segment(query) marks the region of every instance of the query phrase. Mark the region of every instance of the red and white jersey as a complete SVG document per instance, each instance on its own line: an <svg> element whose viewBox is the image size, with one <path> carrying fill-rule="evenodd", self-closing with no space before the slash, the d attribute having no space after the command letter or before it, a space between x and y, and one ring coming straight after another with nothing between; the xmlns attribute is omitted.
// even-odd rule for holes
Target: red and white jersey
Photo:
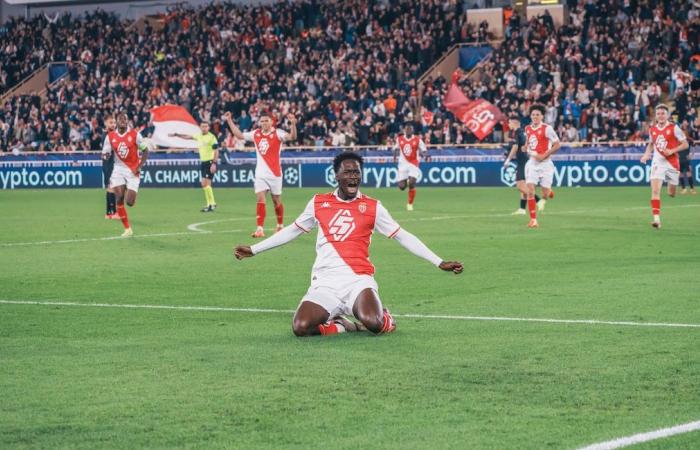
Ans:
<svg viewBox="0 0 700 450"><path fill-rule="evenodd" d="M408 138L404 135L399 135L397 139L397 147L399 151L399 164L403 164L407 163L418 167L420 162L420 153L425 152L426 151L426 147L423 141L419 136L414 134L411 138Z"/></svg>
<svg viewBox="0 0 700 450"><path fill-rule="evenodd" d="M288 133L281 129L274 129L269 133L265 133L259 128L252 131L243 133L244 140L250 142L254 142L256 150L256 167L255 178L281 177L282 175L280 156L282 148L282 143L286 141L288 137Z"/></svg>
<svg viewBox="0 0 700 450"><path fill-rule="evenodd" d="M369 247L374 230L392 239L401 228L379 201L360 193L352 200L347 201L340 199L335 192L315 195L294 223L304 232L308 232L317 225L319 227L316 246L317 256L312 271L313 275L345 275L360 274L373 275L375 270L369 258Z"/></svg>
<svg viewBox="0 0 700 450"><path fill-rule="evenodd" d="M657 163L667 161L677 170L680 170L679 157L677 153L667 156L661 152L668 148L675 148L687 140L685 135L680 127L676 124L668 121L665 126L661 127L657 125L652 126L649 131L650 135L650 140L654 148L653 158L652 163Z"/></svg>
<svg viewBox="0 0 700 450"><path fill-rule="evenodd" d="M536 128L531 125L526 126L524 130L527 138L527 152L535 152L541 155L547 152L551 148L554 143L559 142L559 138L553 128L549 125L545 123L542 123Z"/></svg>
<svg viewBox="0 0 700 450"><path fill-rule="evenodd" d="M115 160L115 167L121 166L132 171L137 170L140 160L138 149L145 143L144 139L136 129L131 129L122 134L115 130L108 133L103 144L102 153L109 153L113 151L117 157Z"/></svg>

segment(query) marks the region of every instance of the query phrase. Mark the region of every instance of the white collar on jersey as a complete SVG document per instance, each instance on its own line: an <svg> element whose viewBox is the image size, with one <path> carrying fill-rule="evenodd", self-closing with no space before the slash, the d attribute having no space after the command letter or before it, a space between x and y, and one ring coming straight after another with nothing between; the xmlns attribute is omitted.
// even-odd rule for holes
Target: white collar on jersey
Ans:
<svg viewBox="0 0 700 450"><path fill-rule="evenodd" d="M338 187L334 192L334 196L340 201L342 202L349 203L361 198L363 194L358 190L357 194L353 199L347 200L341 199L338 194L339 190Z"/></svg>

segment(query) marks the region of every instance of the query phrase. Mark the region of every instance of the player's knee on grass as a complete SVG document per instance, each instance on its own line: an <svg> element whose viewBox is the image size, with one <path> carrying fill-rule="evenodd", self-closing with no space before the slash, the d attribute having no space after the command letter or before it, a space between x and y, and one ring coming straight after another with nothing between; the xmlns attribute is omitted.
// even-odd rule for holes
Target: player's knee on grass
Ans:
<svg viewBox="0 0 700 450"><path fill-rule="evenodd" d="M292 324L292 329L295 336L300 337L307 336L311 335L314 328L317 328L320 323L315 323L318 322L314 320L310 320L306 318L294 317Z"/></svg>

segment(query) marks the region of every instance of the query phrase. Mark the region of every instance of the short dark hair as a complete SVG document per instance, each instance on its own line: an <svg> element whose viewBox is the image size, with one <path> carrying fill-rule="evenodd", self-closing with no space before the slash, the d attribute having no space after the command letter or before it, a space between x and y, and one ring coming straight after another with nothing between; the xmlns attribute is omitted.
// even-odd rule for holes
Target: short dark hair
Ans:
<svg viewBox="0 0 700 450"><path fill-rule="evenodd" d="M670 110L668 106L665 104L661 103L657 105L656 105L655 109L664 109L668 112L670 112Z"/></svg>
<svg viewBox="0 0 700 450"><path fill-rule="evenodd" d="M536 110L541 112L542 115L546 114L545 113L545 109L544 105L536 103L536 104L531 105L529 109L529 114L533 114L531 113Z"/></svg>
<svg viewBox="0 0 700 450"><path fill-rule="evenodd" d="M517 114L510 114L508 118L509 120L513 120L516 121L521 122L521 119L519 115Z"/></svg>
<svg viewBox="0 0 700 450"><path fill-rule="evenodd" d="M354 152L347 151L342 153L341 153L336 156L333 161L333 167L336 174L339 172L342 162L346 160L354 160L358 162L360 166L360 169L362 169L364 162L362 156Z"/></svg>

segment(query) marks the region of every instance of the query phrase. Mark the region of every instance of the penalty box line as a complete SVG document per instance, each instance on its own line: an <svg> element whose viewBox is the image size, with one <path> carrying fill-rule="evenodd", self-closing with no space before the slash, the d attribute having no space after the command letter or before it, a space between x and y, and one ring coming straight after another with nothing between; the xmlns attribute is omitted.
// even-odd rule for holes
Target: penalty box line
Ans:
<svg viewBox="0 0 700 450"><path fill-rule="evenodd" d="M618 326L641 327L672 328L693 328L700 329L700 324L684 323L649 322L617 321L610 321L590 319L563 319L487 316L455 315L421 314L403 313L405 314L392 314L396 317L411 319L446 320L523 322L557 324ZM50 306L108 308L137 309L170 310L213 312L267 313L284 314L293 314L294 310L259 308L247 308L204 306L154 305L146 304L124 304L102 303L88 303L61 301L35 301L13 300L0 300L0 304L11 305L27 305Z"/></svg>

